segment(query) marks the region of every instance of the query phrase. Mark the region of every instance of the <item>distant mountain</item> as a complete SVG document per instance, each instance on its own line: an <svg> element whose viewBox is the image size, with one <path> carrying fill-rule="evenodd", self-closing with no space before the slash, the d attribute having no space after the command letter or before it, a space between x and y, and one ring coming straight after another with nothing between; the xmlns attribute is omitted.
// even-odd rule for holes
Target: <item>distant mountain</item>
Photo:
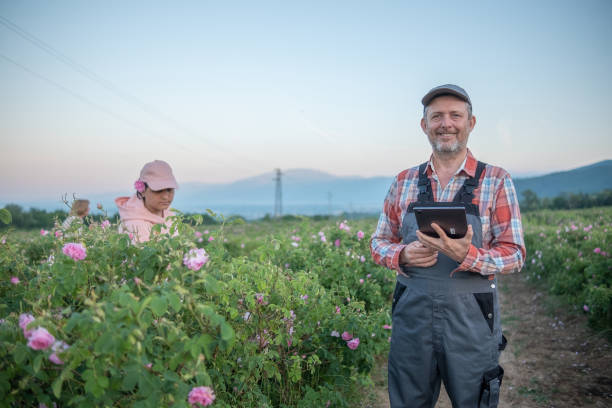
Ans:
<svg viewBox="0 0 612 408"><path fill-rule="evenodd" d="M566 171L552 173L536 177L514 179L515 186L520 200L522 199L522 193L527 190L531 190L536 193L538 197L556 197L563 193L595 193L607 189L612 189L612 160L605 160L593 164Z"/></svg>
<svg viewBox="0 0 612 408"><path fill-rule="evenodd" d="M394 177L341 177L310 169L290 169L284 171L282 177L282 202L284 214L299 214L308 215L347 212L377 213L381 210L384 198ZM225 184L199 183L181 183L172 206L185 212L204 212L207 208L226 216L239 214L249 219L259 218L274 212L275 182L275 174L271 172ZM555 197L562 193L593 193L612 188L612 160L606 160L576 169L534 177L514 179L520 201L523 191L530 189L540 197ZM116 212L114 198L126 193L122 192L87 196L94 205L101 202L110 214ZM57 198L33 202L15 202L25 208L32 207L51 210L63 207ZM1 207L9 202L0 202Z"/></svg>
<svg viewBox="0 0 612 408"><path fill-rule="evenodd" d="M316 170L304 169L291 169L283 172L281 185L283 213L314 214L324 214L345 211L374 212L380 210L385 195L392 181L392 177L340 177ZM271 172L225 184L182 183L174 205L186 211L199 211L203 208L209 208L227 214L240 214L249 217L258 217L274 212L275 174Z"/></svg>

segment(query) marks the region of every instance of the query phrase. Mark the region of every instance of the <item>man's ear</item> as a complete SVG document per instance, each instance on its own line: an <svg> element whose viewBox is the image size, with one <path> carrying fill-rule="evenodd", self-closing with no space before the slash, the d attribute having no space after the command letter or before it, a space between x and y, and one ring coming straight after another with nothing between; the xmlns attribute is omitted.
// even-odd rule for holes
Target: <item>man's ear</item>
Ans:
<svg viewBox="0 0 612 408"><path fill-rule="evenodd" d="M425 118L423 117L421 120L421 127L423 131L423 132L427 134L427 123Z"/></svg>
<svg viewBox="0 0 612 408"><path fill-rule="evenodd" d="M473 115L472 115L469 121L470 127L470 131L472 131L475 126L476 122L476 117Z"/></svg>

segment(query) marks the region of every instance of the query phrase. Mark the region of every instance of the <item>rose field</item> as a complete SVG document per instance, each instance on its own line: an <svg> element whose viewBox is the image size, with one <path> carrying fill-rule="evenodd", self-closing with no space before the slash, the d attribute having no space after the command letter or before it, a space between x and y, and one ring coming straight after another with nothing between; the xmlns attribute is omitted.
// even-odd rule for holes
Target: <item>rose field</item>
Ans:
<svg viewBox="0 0 612 408"><path fill-rule="evenodd" d="M376 218L344 221L303 218L282 221L228 222L209 227L201 224L202 216L175 219L176 237L157 233L147 245L133 245L127 235L117 233L117 226L108 221L65 230L20 231L6 228L0 234L0 406L67 407L111 406L118 407L202 406L235 407L357 407L365 389L372 386L371 371L387 351L391 327L390 306L396 273L374 265L369 254L369 238L375 227ZM524 214L528 256L523 274L559 297L572 312L588 315L590 327L608 336L612 328L612 262L611 257L612 207L576 211L543 211Z"/></svg>

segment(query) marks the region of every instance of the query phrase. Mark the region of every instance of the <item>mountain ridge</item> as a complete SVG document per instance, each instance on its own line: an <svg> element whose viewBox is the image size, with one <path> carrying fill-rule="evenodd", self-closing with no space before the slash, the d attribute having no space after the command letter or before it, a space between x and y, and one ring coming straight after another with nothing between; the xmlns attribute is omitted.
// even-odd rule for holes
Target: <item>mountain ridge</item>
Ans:
<svg viewBox="0 0 612 408"><path fill-rule="evenodd" d="M308 215L347 212L379 212L394 176L375 176L371 177L351 176L337 176L318 170L299 168L282 171L283 213L303 214ZM268 172L226 183L211 183L189 182L181 183L180 188L177 192L173 206L185 212L203 212L208 208L225 215L238 214L250 219L262 217L273 212L275 192L275 172ZM612 160L605 160L569 170L530 177L513 178L520 202L523 193L527 190L532 190L540 197L554 197L564 193L594 193L607 189L612 189ZM126 194L126 192L94 194L87 196L93 205L100 203L111 213L115 211L114 198ZM31 202L9 202L25 206L51 210L66 207L56 199Z"/></svg>

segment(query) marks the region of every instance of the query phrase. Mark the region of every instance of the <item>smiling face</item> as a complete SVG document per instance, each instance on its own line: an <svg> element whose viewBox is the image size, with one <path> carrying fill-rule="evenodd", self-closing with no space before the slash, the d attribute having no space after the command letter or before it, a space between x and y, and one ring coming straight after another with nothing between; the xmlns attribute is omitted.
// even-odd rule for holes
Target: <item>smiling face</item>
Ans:
<svg viewBox="0 0 612 408"><path fill-rule="evenodd" d="M144 204L147 209L152 213L163 217L163 211L168 209L173 201L174 193L174 189L170 188L157 191L153 191L153 190L147 187L142 195L144 199Z"/></svg>
<svg viewBox="0 0 612 408"><path fill-rule="evenodd" d="M425 116L421 121L421 126L423 130L427 135L435 154L449 156L462 155L466 153L468 137L474 127L476 122L476 118L468 112L467 103L460 99L449 95L435 98L427 107L425 111Z"/></svg>

